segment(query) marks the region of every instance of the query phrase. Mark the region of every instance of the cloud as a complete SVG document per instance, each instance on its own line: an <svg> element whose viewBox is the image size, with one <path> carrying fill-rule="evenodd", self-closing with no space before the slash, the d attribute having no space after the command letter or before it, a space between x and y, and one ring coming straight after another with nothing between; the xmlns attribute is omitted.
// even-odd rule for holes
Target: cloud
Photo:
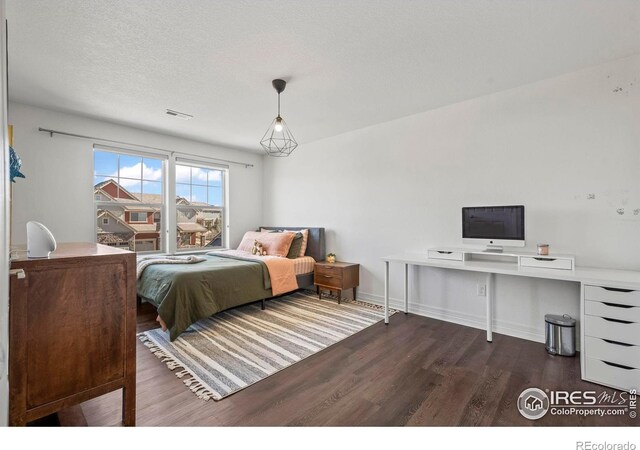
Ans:
<svg viewBox="0 0 640 450"><path fill-rule="evenodd" d="M138 163L131 166L125 166L120 168L120 173L119 175L121 177L120 183L123 187L132 186L136 186L140 184L141 175L145 181L162 181L163 170L160 168L155 169L142 163ZM119 173L115 173L109 176L116 179ZM124 180L121 178L132 178L133 180Z"/></svg>
<svg viewBox="0 0 640 450"><path fill-rule="evenodd" d="M176 165L176 181L179 183L196 184L207 185L207 172L209 172L208 177L209 185L214 181L221 181L221 171L181 165Z"/></svg>

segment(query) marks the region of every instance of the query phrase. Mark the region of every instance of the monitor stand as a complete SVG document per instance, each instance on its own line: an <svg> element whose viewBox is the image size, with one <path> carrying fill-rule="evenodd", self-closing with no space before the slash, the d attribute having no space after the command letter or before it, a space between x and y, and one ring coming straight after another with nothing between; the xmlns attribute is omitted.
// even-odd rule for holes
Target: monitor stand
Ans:
<svg viewBox="0 0 640 450"><path fill-rule="evenodd" d="M487 247L484 251L484 252L489 253L502 253L503 251L503 247L499 246L487 246Z"/></svg>

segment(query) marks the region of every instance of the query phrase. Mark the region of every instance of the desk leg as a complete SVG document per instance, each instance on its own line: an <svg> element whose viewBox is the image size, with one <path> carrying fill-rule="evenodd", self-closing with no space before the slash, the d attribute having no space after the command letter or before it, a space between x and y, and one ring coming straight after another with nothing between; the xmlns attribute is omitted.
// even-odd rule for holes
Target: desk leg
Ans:
<svg viewBox="0 0 640 450"><path fill-rule="evenodd" d="M404 290L405 314L408 314L409 305L408 282L408 271L409 265L405 263L404 268Z"/></svg>
<svg viewBox="0 0 640 450"><path fill-rule="evenodd" d="M389 322L389 262L385 260L385 266L384 289L384 308L385 324L387 325Z"/></svg>
<svg viewBox="0 0 640 450"><path fill-rule="evenodd" d="M492 309L493 303L493 289L494 273L488 273L486 279L486 325L487 341L492 343L492 325L493 313Z"/></svg>

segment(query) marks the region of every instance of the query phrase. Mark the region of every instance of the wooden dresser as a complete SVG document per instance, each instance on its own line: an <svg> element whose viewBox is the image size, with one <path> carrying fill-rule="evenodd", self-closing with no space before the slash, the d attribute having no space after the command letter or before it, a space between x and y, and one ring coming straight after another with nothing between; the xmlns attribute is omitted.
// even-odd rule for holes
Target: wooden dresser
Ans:
<svg viewBox="0 0 640 450"><path fill-rule="evenodd" d="M63 243L46 259L20 259L11 261L10 304L9 416L10 425L24 425L28 422L115 390L123 389L123 424L135 426L136 339L136 255L131 252L91 243Z"/></svg>

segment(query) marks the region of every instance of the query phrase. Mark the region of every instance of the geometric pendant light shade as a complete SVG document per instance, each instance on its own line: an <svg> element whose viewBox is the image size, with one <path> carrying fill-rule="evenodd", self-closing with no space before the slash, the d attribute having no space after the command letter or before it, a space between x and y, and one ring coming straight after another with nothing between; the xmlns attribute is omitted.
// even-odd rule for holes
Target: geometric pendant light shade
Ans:
<svg viewBox="0 0 640 450"><path fill-rule="evenodd" d="M269 156L280 157L284 157L289 156L298 145L286 123L280 114L280 95L284 90L286 86L286 81L279 79L276 79L271 82L278 95L278 113L276 117L271 123L261 140L260 143L265 151Z"/></svg>

